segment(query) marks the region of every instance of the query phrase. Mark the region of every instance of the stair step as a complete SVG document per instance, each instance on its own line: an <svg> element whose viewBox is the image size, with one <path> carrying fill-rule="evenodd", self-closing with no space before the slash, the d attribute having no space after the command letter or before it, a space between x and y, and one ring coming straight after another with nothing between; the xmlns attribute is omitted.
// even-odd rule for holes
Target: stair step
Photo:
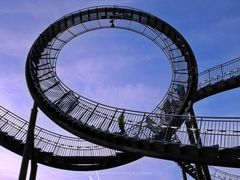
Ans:
<svg viewBox="0 0 240 180"><path fill-rule="evenodd" d="M45 162L48 163L52 160L53 156L53 153L51 152L42 152L39 154L40 158L44 159Z"/></svg>
<svg viewBox="0 0 240 180"><path fill-rule="evenodd" d="M35 151L40 152L42 151L41 148L35 148L34 147Z"/></svg>
<svg viewBox="0 0 240 180"><path fill-rule="evenodd" d="M117 134L116 139L117 144L125 144L126 137L125 137L122 135L118 135Z"/></svg>
<svg viewBox="0 0 240 180"><path fill-rule="evenodd" d="M8 135L8 133L3 131L0 131L0 135L2 136L3 134L3 136Z"/></svg>
<svg viewBox="0 0 240 180"><path fill-rule="evenodd" d="M85 126L80 123L78 125L73 128L77 130L80 132L86 132L86 130Z"/></svg>
<svg viewBox="0 0 240 180"><path fill-rule="evenodd" d="M111 134L110 132L106 131L106 137L108 142L115 142L117 137L117 134Z"/></svg>
<svg viewBox="0 0 240 180"><path fill-rule="evenodd" d="M9 135L8 134L7 132L0 131L0 139L3 140L6 138L4 137Z"/></svg>
<svg viewBox="0 0 240 180"><path fill-rule="evenodd" d="M92 128L92 131L96 131L93 133L97 135L95 136L101 139L104 140L108 139L107 138L107 134L101 130L98 130L94 128Z"/></svg>
<svg viewBox="0 0 240 180"><path fill-rule="evenodd" d="M219 154L220 158L225 159L239 159L240 157L240 148L234 147L236 148L227 148L219 150Z"/></svg>
<svg viewBox="0 0 240 180"><path fill-rule="evenodd" d="M34 148L34 154L33 155L36 160L39 156L41 152L41 148Z"/></svg>
<svg viewBox="0 0 240 180"><path fill-rule="evenodd" d="M14 138L11 140L11 144L14 144L16 148L22 148L23 149L25 145L26 144L22 142L24 141L20 140Z"/></svg>
<svg viewBox="0 0 240 180"><path fill-rule="evenodd" d="M136 139L132 137L126 137L126 142L127 146L133 147L136 148L138 147L138 143Z"/></svg>
<svg viewBox="0 0 240 180"><path fill-rule="evenodd" d="M198 156L198 149L196 145L180 145L181 154L182 153L187 155Z"/></svg>
<svg viewBox="0 0 240 180"><path fill-rule="evenodd" d="M210 85L208 85L204 87L203 90L207 92L212 92L213 91L213 87Z"/></svg>
<svg viewBox="0 0 240 180"><path fill-rule="evenodd" d="M68 164L70 162L75 163L73 162L74 160L73 159L69 160L71 159L66 159L65 157L53 155L51 158L51 162L55 163L53 164L59 164L57 165L62 164L66 163L65 162L65 158L66 160L67 162L68 160Z"/></svg>
<svg viewBox="0 0 240 180"><path fill-rule="evenodd" d="M206 92L205 93L204 88L202 88L197 91L197 95L199 95L200 96L205 94Z"/></svg>
<svg viewBox="0 0 240 180"><path fill-rule="evenodd" d="M216 82L216 88L221 88L226 87L226 83L223 79L221 82L220 80L217 84Z"/></svg>
<svg viewBox="0 0 240 180"><path fill-rule="evenodd" d="M195 169L192 168L190 169L187 170L192 173L196 172Z"/></svg>
<svg viewBox="0 0 240 180"><path fill-rule="evenodd" d="M198 151L199 151L199 156L203 156L205 157L213 160L218 158L218 152L219 146L217 145L213 145L215 146L204 147L200 147Z"/></svg>
<svg viewBox="0 0 240 180"><path fill-rule="evenodd" d="M71 118L69 118L68 117L67 122L69 125L74 127L78 125L80 123L75 120Z"/></svg>
<svg viewBox="0 0 240 180"><path fill-rule="evenodd" d="M239 76L235 78L239 83L240 81L240 74Z"/></svg>
<svg viewBox="0 0 240 180"><path fill-rule="evenodd" d="M97 135L100 130L98 130L94 127L89 127L88 129L88 133L92 135Z"/></svg>
<svg viewBox="0 0 240 180"><path fill-rule="evenodd" d="M161 141L154 141L150 142L150 144L151 149L155 150L153 151L157 151L161 153L167 152L166 151L166 149L164 143Z"/></svg>
<svg viewBox="0 0 240 180"><path fill-rule="evenodd" d="M235 85L237 82L236 77L231 77L231 78L227 80L227 84L231 85Z"/></svg>
<svg viewBox="0 0 240 180"><path fill-rule="evenodd" d="M11 143L13 137L7 134L3 137L3 139L4 141L10 143Z"/></svg>
<svg viewBox="0 0 240 180"><path fill-rule="evenodd" d="M138 147L145 150L151 150L150 143L149 145L149 140L145 139L135 139L136 142L137 140Z"/></svg>
<svg viewBox="0 0 240 180"><path fill-rule="evenodd" d="M176 143L168 143L164 146L166 146L166 151L171 153L180 154L181 154L180 148L180 144Z"/></svg>

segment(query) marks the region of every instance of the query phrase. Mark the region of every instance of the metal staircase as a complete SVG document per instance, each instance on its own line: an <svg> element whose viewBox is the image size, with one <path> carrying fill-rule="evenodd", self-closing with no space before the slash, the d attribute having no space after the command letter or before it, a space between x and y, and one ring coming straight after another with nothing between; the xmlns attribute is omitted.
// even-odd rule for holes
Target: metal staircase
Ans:
<svg viewBox="0 0 240 180"><path fill-rule="evenodd" d="M117 151L96 145L85 141L85 140L74 137L70 137L55 133L42 128L36 126L34 136L34 151L33 155L35 160L40 163L53 167L64 169L73 170L89 170L104 169L122 165L136 160L142 156L134 154ZM19 117L11 112L0 106L0 141L1 145L10 150L22 156L26 140L26 139L29 122Z"/></svg>
<svg viewBox="0 0 240 180"><path fill-rule="evenodd" d="M84 140L64 136L36 127L34 134L34 150L30 158L40 163L59 168L77 170L88 170L108 168L118 166L135 160L143 156L147 156L176 161L183 170L196 179L210 179L210 174L207 165L211 165L231 167L240 167L240 117L207 117L195 116L192 107L193 103L220 92L239 87L240 63L240 58L228 62L198 74L197 65L193 52L185 39L173 27L153 15L137 9L115 6L101 6L80 10L67 15L50 25L35 41L28 55L26 66L26 77L29 90L34 100L35 114L35 121L38 107L52 120L61 127ZM102 104L86 98L69 89L58 77L56 71L56 62L61 49L74 38L84 33L104 28L116 28L133 31L146 37L156 44L163 51L172 67L172 79L168 91L163 99L152 112L143 112L123 109ZM2 145L16 153L24 155L27 146L31 147L26 139L30 132L27 128L28 123L5 109L1 107L0 112L1 141ZM119 134L118 117L124 112L125 118L125 134ZM34 128L34 124L28 129Z"/></svg>

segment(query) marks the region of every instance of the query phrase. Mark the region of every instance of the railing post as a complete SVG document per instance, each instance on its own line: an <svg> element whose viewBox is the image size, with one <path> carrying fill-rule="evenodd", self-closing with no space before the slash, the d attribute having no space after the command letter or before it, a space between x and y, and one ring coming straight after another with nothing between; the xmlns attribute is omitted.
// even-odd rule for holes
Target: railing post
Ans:
<svg viewBox="0 0 240 180"><path fill-rule="evenodd" d="M164 142L166 142L168 137L167 138L168 133L170 126L169 128L169 124L168 122L167 126L164 136L164 140L163 138Z"/></svg>
<svg viewBox="0 0 240 180"><path fill-rule="evenodd" d="M109 124L108 123L107 132L110 127L113 121L118 110L119 109L116 109L112 118Z"/></svg>
<svg viewBox="0 0 240 180"><path fill-rule="evenodd" d="M61 134L58 138L57 143L56 141L55 146L53 150L53 155L55 151L61 138Z"/></svg>
<svg viewBox="0 0 240 180"><path fill-rule="evenodd" d="M34 146L34 131L36 122L37 114L37 108L38 108L36 103L34 102L33 108L32 108L30 120L29 124L28 129L26 140L26 142L24 148L22 160L21 167L18 180L25 180L27 175L28 165L30 157L34 155L32 153Z"/></svg>
<svg viewBox="0 0 240 180"><path fill-rule="evenodd" d="M199 148L200 147L203 145L201 141L201 136L202 128L201 130L202 126L202 116L200 119L199 132L199 136L197 140L197 144Z"/></svg>
<svg viewBox="0 0 240 180"><path fill-rule="evenodd" d="M224 75L223 70L223 66L221 64L221 70L222 80Z"/></svg>
<svg viewBox="0 0 240 180"><path fill-rule="evenodd" d="M145 118L145 114L144 112L143 118L140 123L139 129L137 135L138 136L139 136L142 126L143 122Z"/></svg>
<svg viewBox="0 0 240 180"><path fill-rule="evenodd" d="M208 76L210 85L211 83L211 79L210 72L212 71L208 70Z"/></svg>
<svg viewBox="0 0 240 180"><path fill-rule="evenodd" d="M18 130L14 136L15 138L18 134L19 133L20 133L23 128L27 123L26 121L23 126Z"/></svg>

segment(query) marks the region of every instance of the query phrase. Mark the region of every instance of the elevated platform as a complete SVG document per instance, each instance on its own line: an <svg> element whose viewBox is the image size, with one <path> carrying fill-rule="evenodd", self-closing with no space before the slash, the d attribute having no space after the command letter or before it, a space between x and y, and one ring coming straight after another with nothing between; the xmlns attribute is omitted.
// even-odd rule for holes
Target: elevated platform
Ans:
<svg viewBox="0 0 240 180"><path fill-rule="evenodd" d="M38 162L45 165L57 168L69 170L80 170L82 171L97 170L115 167L134 161L142 157L136 154L128 153L117 151L103 147L87 142L85 140L77 138L65 136L60 134L54 133L39 127L35 127L34 148L34 159ZM22 155L26 141L26 137L28 125L28 122L0 106L0 144L11 151L20 155Z"/></svg>
<svg viewBox="0 0 240 180"><path fill-rule="evenodd" d="M176 161L186 173L197 179L211 179L207 165L234 167L240 167L240 117L204 117L190 116L193 103L212 95L240 86L240 57L198 74L196 61L190 46L180 33L171 26L153 15L137 9L115 6L101 6L80 10L67 15L50 25L35 41L28 55L26 66L26 76L28 87L36 105L53 121L66 130L83 139L68 137L53 133L38 127L35 129L34 152L31 157L43 164L58 168L76 170L93 170L113 167L128 163L145 156ZM172 68L172 79L168 91L163 99L151 113L123 109L109 106L90 100L76 93L67 87L58 77L56 71L56 65L58 56L63 47L71 40L84 33L105 28L116 28L133 31L146 37L156 44L164 53ZM12 151L21 155L25 146L28 123L5 109L0 107L0 143ZM121 114L124 115L125 133L120 133L118 119Z"/></svg>

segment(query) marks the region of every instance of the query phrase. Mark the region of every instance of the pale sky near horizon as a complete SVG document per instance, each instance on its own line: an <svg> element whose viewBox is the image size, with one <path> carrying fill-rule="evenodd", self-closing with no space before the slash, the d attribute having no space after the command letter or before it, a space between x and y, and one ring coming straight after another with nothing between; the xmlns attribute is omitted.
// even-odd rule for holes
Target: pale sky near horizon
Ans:
<svg viewBox="0 0 240 180"><path fill-rule="evenodd" d="M144 0L74 0L70 1L66 0L39 1L27 0L0 1L0 59L1 63L0 70L0 105L25 119L28 119L33 102L25 81L25 63L27 54L32 44L37 37L47 26L66 14L89 6L106 5L123 5L141 9L157 16L167 22L179 31L186 39L192 48L197 60L199 72L211 67L240 56L240 1L212 0L214 1L200 0L193 1L187 0L180 1ZM103 30L85 34L68 44L60 54L57 72L64 82L78 92L89 98L108 104L139 110L150 111L160 100L168 88L171 72L168 62L158 60L164 58L158 47L147 39L130 32L118 30ZM180 169L174 162L150 158L144 158L135 162L113 169L94 172L78 172L61 170L39 165L37 179L56 179L63 180L68 179L119 180L162 179L169 180L182 179ZM209 116L240 116L239 108L240 104L239 99L240 95L239 88L219 94L196 103L195 107L196 115ZM21 157L0 146L0 179L12 180L17 179L20 167ZM59 128L40 112L37 124L45 128L73 136ZM224 169L230 172L240 175L239 169Z"/></svg>

